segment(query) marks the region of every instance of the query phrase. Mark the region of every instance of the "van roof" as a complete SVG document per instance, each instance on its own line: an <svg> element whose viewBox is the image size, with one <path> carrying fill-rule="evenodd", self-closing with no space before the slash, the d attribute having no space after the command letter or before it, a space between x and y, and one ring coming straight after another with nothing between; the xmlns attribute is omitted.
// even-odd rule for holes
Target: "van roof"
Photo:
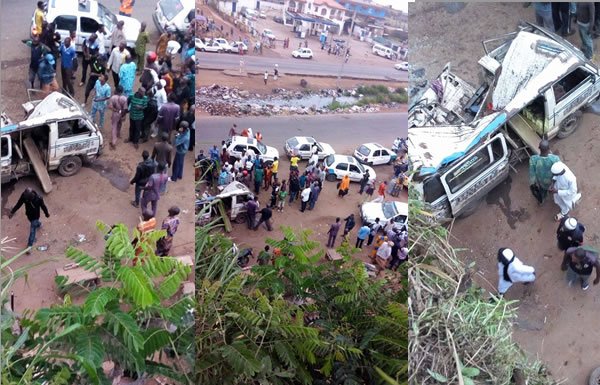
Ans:
<svg viewBox="0 0 600 385"><path fill-rule="evenodd" d="M48 14L53 14L59 9L63 12L72 12L73 14L80 13L95 15L99 14L98 13L98 4L96 0L87 0L82 3L78 0L50 0L48 7Z"/></svg>
<svg viewBox="0 0 600 385"><path fill-rule="evenodd" d="M33 102L34 107L29 116L18 124L18 128L12 131L17 131L59 120L83 117L87 116L87 112L83 109L79 103L67 96L59 92L53 92L41 100Z"/></svg>

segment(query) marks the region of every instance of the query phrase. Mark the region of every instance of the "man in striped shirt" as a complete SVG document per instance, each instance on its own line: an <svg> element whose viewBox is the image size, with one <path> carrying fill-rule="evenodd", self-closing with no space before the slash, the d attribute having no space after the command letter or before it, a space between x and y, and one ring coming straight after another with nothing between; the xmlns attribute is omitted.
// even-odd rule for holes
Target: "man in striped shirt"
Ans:
<svg viewBox="0 0 600 385"><path fill-rule="evenodd" d="M135 148L138 149L138 145L140 137L142 130L142 126L144 115L144 111L148 104L148 97L145 95L146 91L143 87L140 87L134 95L130 96L128 101L129 105L130 120L129 137L128 142L132 142Z"/></svg>

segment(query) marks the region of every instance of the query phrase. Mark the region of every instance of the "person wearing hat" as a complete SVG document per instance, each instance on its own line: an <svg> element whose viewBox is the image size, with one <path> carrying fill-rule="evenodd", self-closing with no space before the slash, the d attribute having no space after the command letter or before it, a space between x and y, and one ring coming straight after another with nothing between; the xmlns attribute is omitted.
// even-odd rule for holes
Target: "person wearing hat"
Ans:
<svg viewBox="0 0 600 385"><path fill-rule="evenodd" d="M49 53L45 54L43 59L40 63L38 69L38 76L40 80L41 84L41 88L43 92L49 93L53 91L58 91L59 87L56 78L55 64L55 60L53 55Z"/></svg>
<svg viewBox="0 0 600 385"><path fill-rule="evenodd" d="M562 251L566 251L569 247L577 247L583 244L583 235L585 231L584 225L578 222L576 218L572 217L564 217L560 222L556 232L557 236L557 244L558 248Z"/></svg>
<svg viewBox="0 0 600 385"><path fill-rule="evenodd" d="M139 146L139 141L142 130L142 127L144 115L144 111L148 103L148 98L146 95L146 90L141 86L136 93L128 98L130 118L129 137L127 142L132 142L136 150Z"/></svg>
<svg viewBox="0 0 600 385"><path fill-rule="evenodd" d="M539 144L540 155L532 155L529 162L529 184L532 193L537 200L539 204L542 204L546 198L553 181L552 177L551 168L553 164L560 161L560 158L556 155L550 153L549 141L543 139Z"/></svg>
<svg viewBox="0 0 600 385"><path fill-rule="evenodd" d="M560 161L553 164L551 168L554 182L549 191L554 194L554 201L559 206L561 211L555 216L555 220L559 221L566 216L576 203L580 200L581 196L577 189L577 184L575 175L571 171L565 164Z"/></svg>
<svg viewBox="0 0 600 385"><path fill-rule="evenodd" d="M596 278L593 282L594 286L600 283L600 260L597 250L588 246L581 247L571 247L566 250L563 260L561 268L563 271L567 271L568 286L572 286L576 280L580 280L582 290L586 291L589 287L589 280L595 267L596 270Z"/></svg>
<svg viewBox="0 0 600 385"><path fill-rule="evenodd" d="M499 277L498 290L499 295L503 296L510 287L515 283L521 282L527 284L535 281L536 276L535 273L535 269L531 266L525 265L514 253L510 248L500 248L497 255L498 265L498 273Z"/></svg>

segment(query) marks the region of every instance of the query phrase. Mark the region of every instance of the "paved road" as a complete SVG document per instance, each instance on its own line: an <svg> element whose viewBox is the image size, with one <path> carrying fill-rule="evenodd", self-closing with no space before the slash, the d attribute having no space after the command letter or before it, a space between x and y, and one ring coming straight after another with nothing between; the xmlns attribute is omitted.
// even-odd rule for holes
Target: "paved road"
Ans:
<svg viewBox="0 0 600 385"><path fill-rule="evenodd" d="M37 1L9 0L0 0L0 24L1 58L2 62L10 62L25 58L29 61L29 49L19 41L30 37L30 26L31 20ZM132 16L140 21L146 21L148 26L147 30L150 34L152 39L157 39L157 31L152 19L152 15L156 6L156 1L152 0L144 0L136 2ZM115 0L103 0L99 1L117 15L119 6L119 1Z"/></svg>
<svg viewBox="0 0 600 385"><path fill-rule="evenodd" d="M272 68L274 63L278 63L280 72L284 73L297 74L338 76L340 73L341 65L333 65L329 63L320 63L315 60L298 59L288 58L274 58L255 56L244 56L245 70L262 72L267 68ZM408 76L407 72L399 71L390 66L390 68L377 68L361 65L354 65L350 62L344 65L341 76L403 81L408 81ZM234 54L224 54L197 52L197 63L200 68L213 69L239 69L239 56Z"/></svg>
<svg viewBox="0 0 600 385"><path fill-rule="evenodd" d="M238 125L238 131L246 127L252 127L254 131L260 131L263 135L265 143L275 147L281 151L284 141L292 136L313 136L318 140L331 144L334 149L339 152L348 152L361 143L371 141L379 142L385 146L390 146L397 136L407 137L407 113L374 113L372 114L356 114L303 116L234 118L230 117L201 117L196 132L196 139L199 149L208 149L211 145L220 143L227 136L229 129L234 123Z"/></svg>

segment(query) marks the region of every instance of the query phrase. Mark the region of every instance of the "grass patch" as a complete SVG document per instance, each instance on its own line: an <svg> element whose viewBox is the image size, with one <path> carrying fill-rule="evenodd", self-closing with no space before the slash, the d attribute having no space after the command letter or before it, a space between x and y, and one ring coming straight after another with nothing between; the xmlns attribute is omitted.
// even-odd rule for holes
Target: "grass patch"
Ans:
<svg viewBox="0 0 600 385"><path fill-rule="evenodd" d="M327 107L328 109L332 111L339 109L347 108L352 106L352 104L342 103L336 100L333 100Z"/></svg>
<svg viewBox="0 0 600 385"><path fill-rule="evenodd" d="M360 86L356 91L364 96L356 104L360 106L364 106L373 104L400 103L408 103L408 96L406 90L403 88L399 87L391 91L386 85L371 85L369 86Z"/></svg>

